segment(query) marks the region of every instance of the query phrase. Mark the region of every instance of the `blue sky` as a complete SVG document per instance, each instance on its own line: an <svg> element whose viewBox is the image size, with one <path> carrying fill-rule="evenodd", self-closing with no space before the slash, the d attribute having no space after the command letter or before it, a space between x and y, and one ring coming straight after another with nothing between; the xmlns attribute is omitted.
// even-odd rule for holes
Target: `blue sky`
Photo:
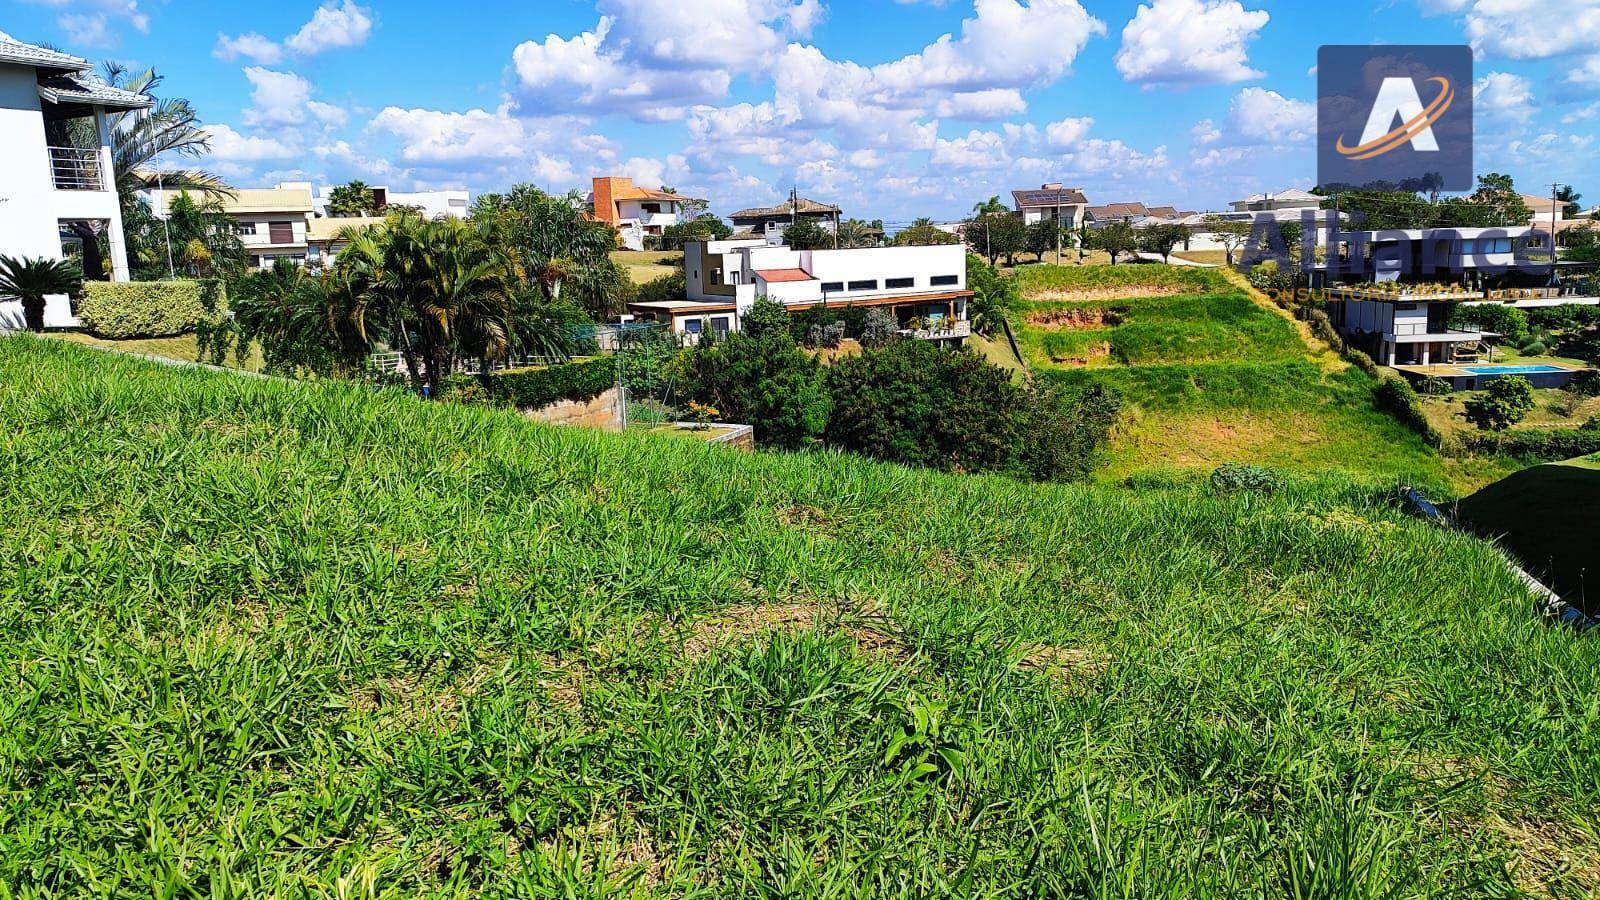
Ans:
<svg viewBox="0 0 1600 900"><path fill-rule="evenodd" d="M190 97L213 134L212 168L240 187L291 179L491 190L526 180L552 189L585 188L593 175L621 174L707 198L717 212L778 200L795 183L803 195L841 203L848 215L902 222L918 216L956 217L984 197L1051 180L1083 187L1094 203L1132 200L1204 210L1257 191L1314 184L1315 54L1320 43L1471 43L1476 51L1476 171L1507 171L1530 193L1567 181L1600 203L1600 0L1392 0L1323 4L1238 0L695 0L553 0L549 2L357 0L226 5L185 0L8 0L0 28L19 38L159 70L170 93Z"/></svg>

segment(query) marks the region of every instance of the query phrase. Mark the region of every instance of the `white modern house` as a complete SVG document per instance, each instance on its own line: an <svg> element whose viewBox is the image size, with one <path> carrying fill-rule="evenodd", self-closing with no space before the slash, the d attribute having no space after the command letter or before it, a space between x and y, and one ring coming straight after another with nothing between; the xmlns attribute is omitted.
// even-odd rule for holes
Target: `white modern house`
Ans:
<svg viewBox="0 0 1600 900"><path fill-rule="evenodd" d="M1015 210L1028 226L1044 220L1056 220L1063 228L1073 230L1084 224L1087 214L1088 202L1082 188L1069 188L1060 183L1046 183L1035 189L1012 190Z"/></svg>
<svg viewBox="0 0 1600 900"><path fill-rule="evenodd" d="M1287 224L1296 224L1315 233L1315 246L1326 246L1329 225L1349 219L1348 214L1320 208L1324 198L1303 190L1290 188L1282 191L1257 194L1240 200L1231 201L1228 211L1184 214L1176 221L1191 230L1187 250L1220 250L1226 247L1209 228L1208 219L1213 216L1223 221L1243 222L1254 230L1264 228L1269 224L1279 228Z"/></svg>
<svg viewBox="0 0 1600 900"><path fill-rule="evenodd" d="M373 209L368 212L378 215L391 206L411 207L419 210L424 217L431 220L444 217L467 218L470 206L470 193L467 189L405 192L395 191L385 186L375 186L371 188L373 196ZM333 186L318 186L313 202L314 216L327 217L327 205L332 196Z"/></svg>
<svg viewBox="0 0 1600 900"><path fill-rule="evenodd" d="M670 192L638 187L627 177L597 177L592 180L592 192L589 199L596 219L607 223L617 230L623 248L633 250L644 250L646 237L660 237L666 228L678 225L691 199Z"/></svg>
<svg viewBox="0 0 1600 900"><path fill-rule="evenodd" d="M64 258L63 231L82 225L105 237L108 249L104 273L86 272L87 277L130 278L119 200L114 180L107 110L142 110L151 104L141 96L111 87L93 74L88 60L18 41L0 31L0 253L14 257ZM46 327L76 325L67 298L59 297L46 304ZM0 298L0 329L23 327L20 303Z"/></svg>
<svg viewBox="0 0 1600 900"><path fill-rule="evenodd" d="M684 266L687 293L683 300L630 303L630 311L639 318L665 322L678 334L698 334L707 328L723 332L740 330L742 316L760 296L781 302L792 311L821 307L882 307L894 314L904 334L940 342L961 343L971 334L966 301L973 295L966 287L966 250L961 244L828 250L798 250L768 244L764 238L686 242Z"/></svg>

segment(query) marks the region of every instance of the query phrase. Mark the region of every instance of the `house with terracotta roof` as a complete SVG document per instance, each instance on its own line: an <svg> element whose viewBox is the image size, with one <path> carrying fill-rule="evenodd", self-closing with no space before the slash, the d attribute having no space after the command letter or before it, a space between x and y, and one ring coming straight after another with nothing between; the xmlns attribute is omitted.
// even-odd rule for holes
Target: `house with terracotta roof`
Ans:
<svg viewBox="0 0 1600 900"><path fill-rule="evenodd" d="M681 299L630 303L629 310L637 318L667 323L678 335L696 335L708 329L724 332L740 330L742 317L760 296L776 300L793 312L812 308L877 307L891 311L907 336L960 345L970 334L967 304L973 293L966 286L966 249L960 244L827 250L798 250L768 244L764 237L738 239L686 242L684 264L686 295Z"/></svg>
<svg viewBox="0 0 1600 900"><path fill-rule="evenodd" d="M665 229L679 224L691 199L671 192L640 187L634 184L630 177L594 177L589 199L595 218L611 225L617 230L623 247L632 250L646 250L646 238L662 236Z"/></svg>
<svg viewBox="0 0 1600 900"><path fill-rule="evenodd" d="M763 237L770 245L782 245L784 235L789 225L798 220L811 220L829 234L834 234L842 213L838 206L799 197L775 206L746 208L733 213L728 217L734 229L733 238Z"/></svg>
<svg viewBox="0 0 1600 900"><path fill-rule="evenodd" d="M152 105L145 97L111 86L93 74L91 64L81 57L19 41L0 31L0 189L0 252L13 257L63 259L71 247L77 248L89 279L129 280L130 274L111 153L111 125L107 113L144 109ZM76 325L67 297L47 298L43 325L50 327ZM0 330L25 326L20 302L0 297ZM108 251L102 259L98 247L103 236Z"/></svg>
<svg viewBox="0 0 1600 900"><path fill-rule="evenodd" d="M1012 191L1015 209L1026 225L1032 225L1040 221L1055 219L1064 228L1071 230L1080 227L1084 222L1087 214L1088 202L1081 188L1068 188L1060 183L1046 183L1036 189L1020 189Z"/></svg>

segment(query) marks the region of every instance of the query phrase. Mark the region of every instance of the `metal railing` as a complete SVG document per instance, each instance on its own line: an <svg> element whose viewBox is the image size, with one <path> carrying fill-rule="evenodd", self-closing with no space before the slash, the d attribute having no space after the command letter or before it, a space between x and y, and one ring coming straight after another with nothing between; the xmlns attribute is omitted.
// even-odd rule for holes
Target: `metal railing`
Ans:
<svg viewBox="0 0 1600 900"><path fill-rule="evenodd" d="M107 189L101 163L101 152L97 149L86 149L66 147L48 147L52 181L57 190L103 191Z"/></svg>

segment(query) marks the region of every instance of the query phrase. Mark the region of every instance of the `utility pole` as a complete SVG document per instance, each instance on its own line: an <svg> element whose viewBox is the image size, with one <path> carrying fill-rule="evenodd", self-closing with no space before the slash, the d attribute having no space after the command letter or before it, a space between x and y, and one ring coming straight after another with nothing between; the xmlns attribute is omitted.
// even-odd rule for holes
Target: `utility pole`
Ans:
<svg viewBox="0 0 1600 900"><path fill-rule="evenodd" d="M163 208L163 226L166 248L167 260L169 264L169 278L175 279L175 271L170 236L170 199L165 195L163 173L158 168L157 172L158 186L158 195Z"/></svg>
<svg viewBox="0 0 1600 900"><path fill-rule="evenodd" d="M1558 283L1557 274L1557 223L1558 219L1557 210L1557 197L1561 184L1553 181L1551 198L1550 259L1550 266L1549 285L1553 286Z"/></svg>

